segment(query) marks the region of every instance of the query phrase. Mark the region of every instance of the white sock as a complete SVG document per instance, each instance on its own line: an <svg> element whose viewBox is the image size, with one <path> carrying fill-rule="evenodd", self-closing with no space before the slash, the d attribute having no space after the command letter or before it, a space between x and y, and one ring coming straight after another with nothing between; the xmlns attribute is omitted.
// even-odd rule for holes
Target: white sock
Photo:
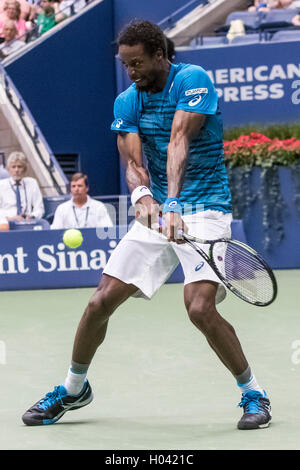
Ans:
<svg viewBox="0 0 300 470"><path fill-rule="evenodd" d="M264 395L264 391L258 384L254 375L252 375L249 381L243 384L237 383L238 386L242 392L242 393L246 393L251 390L255 390L260 392L263 396Z"/></svg>
<svg viewBox="0 0 300 470"><path fill-rule="evenodd" d="M71 367L70 367L66 378L64 382L64 386L66 389L68 393L68 395L78 395L81 391L83 387L85 378L86 378L87 372L79 373L74 373L71 369Z"/></svg>

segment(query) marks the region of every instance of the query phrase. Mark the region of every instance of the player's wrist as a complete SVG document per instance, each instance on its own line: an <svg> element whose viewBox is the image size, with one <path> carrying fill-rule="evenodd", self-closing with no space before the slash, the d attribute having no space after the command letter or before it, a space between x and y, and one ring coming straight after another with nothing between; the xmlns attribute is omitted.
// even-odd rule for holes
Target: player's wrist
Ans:
<svg viewBox="0 0 300 470"><path fill-rule="evenodd" d="M153 195L150 189L146 186L138 186L138 187L134 189L131 195L131 202L133 206L143 197L145 196L149 196L153 198Z"/></svg>
<svg viewBox="0 0 300 470"><path fill-rule="evenodd" d="M176 197L172 198L167 198L164 203L162 212L164 213L162 214L169 212L174 212L180 214L182 214L182 206L179 198L174 198Z"/></svg>

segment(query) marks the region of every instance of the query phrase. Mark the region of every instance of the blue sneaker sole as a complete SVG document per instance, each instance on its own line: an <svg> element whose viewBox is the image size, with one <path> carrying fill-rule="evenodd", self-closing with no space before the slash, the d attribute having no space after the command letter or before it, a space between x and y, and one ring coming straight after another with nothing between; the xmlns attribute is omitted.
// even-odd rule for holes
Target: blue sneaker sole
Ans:
<svg viewBox="0 0 300 470"><path fill-rule="evenodd" d="M54 418L50 419L38 420L31 417L25 414L23 415L22 420L25 425L32 426L38 426L49 425L54 424L62 418L66 412L79 409L84 407L91 403L93 399L93 393L91 393L91 394L86 401L82 402L78 405L74 406L70 405L70 407L62 411L59 415Z"/></svg>

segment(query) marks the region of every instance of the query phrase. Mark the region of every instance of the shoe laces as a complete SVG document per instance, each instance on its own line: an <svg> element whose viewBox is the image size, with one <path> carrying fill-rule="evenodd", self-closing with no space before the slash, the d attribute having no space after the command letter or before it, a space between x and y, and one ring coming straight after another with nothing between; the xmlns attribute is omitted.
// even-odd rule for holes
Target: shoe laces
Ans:
<svg viewBox="0 0 300 470"><path fill-rule="evenodd" d="M62 399L64 395L65 397L65 389L59 385L60 386L55 386L53 392L51 392L47 393L43 399L41 399L38 405L41 409L45 410L59 402L63 405L63 401Z"/></svg>
<svg viewBox="0 0 300 470"><path fill-rule="evenodd" d="M262 394L260 392L256 391L251 391L242 395L242 399L240 403L238 405L239 407L243 407L245 413L261 413L265 411L265 407L263 402L264 398Z"/></svg>

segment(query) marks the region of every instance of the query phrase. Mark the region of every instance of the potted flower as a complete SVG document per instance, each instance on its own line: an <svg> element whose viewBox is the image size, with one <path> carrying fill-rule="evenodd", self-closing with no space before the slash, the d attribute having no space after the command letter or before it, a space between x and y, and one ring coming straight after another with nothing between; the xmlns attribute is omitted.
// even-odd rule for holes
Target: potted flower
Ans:
<svg viewBox="0 0 300 470"><path fill-rule="evenodd" d="M288 243L287 232L294 230L298 233L297 237L299 246L299 266L300 264L300 153L300 140L294 137L290 137L286 139L272 138L257 132L249 132L249 135L241 135L236 138L224 141L225 158L232 195L234 218L243 219L248 242L256 248L270 256L284 246L284 241Z"/></svg>

